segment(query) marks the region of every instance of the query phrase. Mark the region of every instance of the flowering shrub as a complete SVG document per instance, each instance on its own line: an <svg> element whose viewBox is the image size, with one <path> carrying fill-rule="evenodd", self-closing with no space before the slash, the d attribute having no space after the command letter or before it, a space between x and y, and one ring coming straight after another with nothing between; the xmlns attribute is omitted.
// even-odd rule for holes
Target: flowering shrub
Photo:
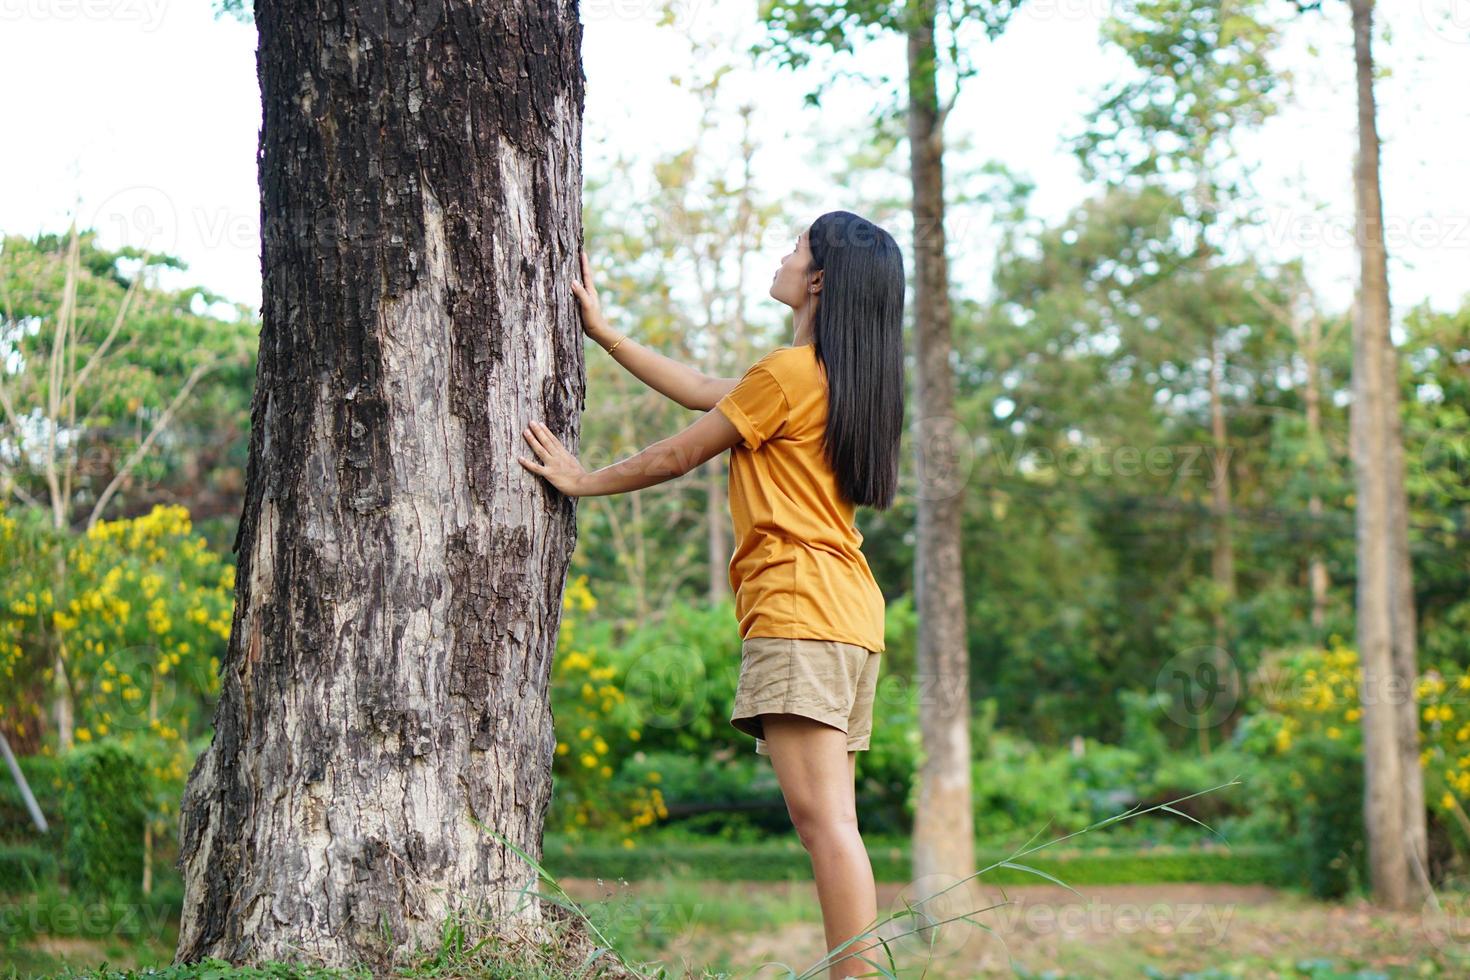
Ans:
<svg viewBox="0 0 1470 980"><path fill-rule="evenodd" d="M218 669L232 621L234 568L209 549L204 539L192 534L188 511L176 506L159 506L139 518L100 522L84 534L20 533L13 517L0 522L0 566L4 585L0 600L0 723L23 738L50 701L58 652L64 664L73 700L74 739L80 744L113 735L146 734L178 747L177 758L161 775L183 777L188 760L187 737L207 730L209 706L218 691ZM42 754L55 751L49 740L39 747Z"/></svg>
<svg viewBox="0 0 1470 980"><path fill-rule="evenodd" d="M1361 851L1362 747L1361 668L1357 652L1333 635L1327 649L1296 650L1262 668L1254 690L1261 709L1245 720L1237 737L1270 765L1279 805L1294 817L1295 829L1308 853L1308 875L1318 895L1340 894L1352 885ZM1414 681L1420 721L1420 757L1432 822L1442 813L1465 831L1458 835L1459 850L1470 844L1470 823L1463 801L1470 797L1470 713L1467 709L1470 675L1457 668L1452 673L1429 669Z"/></svg>
<svg viewBox="0 0 1470 980"><path fill-rule="evenodd" d="M53 726L39 724L48 714L57 684L55 661L61 659L70 696L75 747L62 770L78 781L93 747L137 762L141 785L130 784L129 799L158 842L173 836L184 783L201 739L207 739L211 707L219 689L218 670L232 624L234 571L193 532L186 509L162 505L139 518L100 522L85 533L56 533L40 513L0 514L0 727L41 755L55 755L59 748ZM78 882L117 875L105 871L117 841L73 839L68 843L69 871ZM80 785L66 785L58 773L54 787L75 819L95 811L105 825L120 801Z"/></svg>
<svg viewBox="0 0 1470 980"><path fill-rule="evenodd" d="M564 610L553 671L551 698L557 742L553 771L555 802L552 812L553 821L575 837L584 829L613 829L624 834L624 846L633 847L632 833L668 815L659 787L660 773L651 770L645 774L647 784L628 785L617 778L622 761L634 752L642 735L638 712L621 687L618 666L602 662L595 647L577 642L577 612L589 612L597 606L584 575L568 583L563 602Z"/></svg>

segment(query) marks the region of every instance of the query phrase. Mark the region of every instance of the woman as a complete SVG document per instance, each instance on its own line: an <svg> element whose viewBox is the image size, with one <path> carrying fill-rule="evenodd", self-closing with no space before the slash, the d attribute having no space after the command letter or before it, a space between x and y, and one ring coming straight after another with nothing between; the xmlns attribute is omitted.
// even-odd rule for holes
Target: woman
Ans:
<svg viewBox="0 0 1470 980"><path fill-rule="evenodd" d="M581 255L582 283L573 283L586 333L644 382L682 405L706 413L686 430L589 474L545 426L533 422L523 433L540 460L520 462L572 497L637 490L684 474L729 448L729 501L738 542L729 567L742 643L742 659L731 725L755 738L755 751L770 757L793 824L811 857L829 951L877 924L873 875L855 817L855 752L869 748L875 683L884 642L884 598L859 547L863 538L852 521L856 505L889 508L896 493L898 451L903 417L902 328L905 282L901 251L890 234L850 211L824 213L798 237L773 277L769 294L794 310L793 343L764 355L738 379L712 378L616 334L605 323L585 252ZM869 971L857 954L876 944L871 935L835 952L830 977L849 977Z"/></svg>

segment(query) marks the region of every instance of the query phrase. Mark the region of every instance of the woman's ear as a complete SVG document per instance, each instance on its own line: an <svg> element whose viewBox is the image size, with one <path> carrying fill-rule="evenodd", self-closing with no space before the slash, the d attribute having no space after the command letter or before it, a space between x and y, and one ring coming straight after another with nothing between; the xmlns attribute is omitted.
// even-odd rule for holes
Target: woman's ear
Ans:
<svg viewBox="0 0 1470 980"><path fill-rule="evenodd" d="M814 293L819 293L821 289L823 270L817 270L809 284L809 292Z"/></svg>

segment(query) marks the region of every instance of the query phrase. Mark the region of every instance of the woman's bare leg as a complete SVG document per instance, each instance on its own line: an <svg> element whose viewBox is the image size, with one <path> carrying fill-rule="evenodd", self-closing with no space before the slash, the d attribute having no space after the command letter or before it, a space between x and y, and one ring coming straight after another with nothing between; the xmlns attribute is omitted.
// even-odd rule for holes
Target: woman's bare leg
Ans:
<svg viewBox="0 0 1470 980"><path fill-rule="evenodd" d="M854 794L855 752L846 751L846 734L837 728L800 715L763 713L764 738L793 824L811 858L828 951L874 926L877 915L875 886L870 862L857 825ZM846 946L830 969L829 978L845 978L872 972L874 967L853 955L878 946L875 933Z"/></svg>

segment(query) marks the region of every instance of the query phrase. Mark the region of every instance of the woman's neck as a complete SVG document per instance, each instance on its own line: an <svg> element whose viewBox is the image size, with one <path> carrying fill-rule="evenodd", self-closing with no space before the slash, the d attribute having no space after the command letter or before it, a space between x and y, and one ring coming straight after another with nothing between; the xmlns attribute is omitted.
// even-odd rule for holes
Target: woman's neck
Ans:
<svg viewBox="0 0 1470 980"><path fill-rule="evenodd" d="M794 313L794 330L792 346L798 346L813 343L812 322L815 309L814 304L807 304Z"/></svg>

